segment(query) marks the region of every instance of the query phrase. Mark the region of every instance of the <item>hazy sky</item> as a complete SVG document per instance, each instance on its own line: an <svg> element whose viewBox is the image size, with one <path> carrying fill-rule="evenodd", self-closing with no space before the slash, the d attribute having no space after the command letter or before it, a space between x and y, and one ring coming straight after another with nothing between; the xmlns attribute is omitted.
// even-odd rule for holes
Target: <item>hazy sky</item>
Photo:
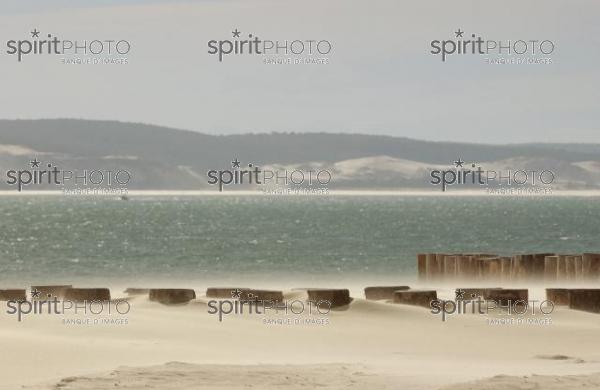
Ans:
<svg viewBox="0 0 600 390"><path fill-rule="evenodd" d="M108 1L88 0L84 7L67 0L39 1L3 0L0 4L0 118L66 118L111 119L149 123L216 134L279 131L318 131L387 134L421 139L503 143L537 141L600 142L600 49L600 1L455 1L341 0L315 1L257 0L180 2L153 0ZM22 62L6 54L8 40L29 39L33 29L69 40L126 39L133 45L126 65L72 65L60 63L59 56L26 56ZM232 29L273 40L329 40L333 45L328 64L266 65L256 56L227 57L222 63L207 53L209 40L232 39ZM429 53L431 40L453 39L457 29L491 40L552 40L556 46L550 64L489 65L484 62L484 56L452 56L445 62Z"/></svg>

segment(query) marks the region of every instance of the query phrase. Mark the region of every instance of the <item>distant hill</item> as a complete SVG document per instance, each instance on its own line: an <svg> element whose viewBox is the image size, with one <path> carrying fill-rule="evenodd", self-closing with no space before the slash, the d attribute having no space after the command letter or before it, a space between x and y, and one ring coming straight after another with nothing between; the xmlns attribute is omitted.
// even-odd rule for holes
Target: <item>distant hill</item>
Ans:
<svg viewBox="0 0 600 390"><path fill-rule="evenodd" d="M0 120L0 169L4 171L25 166L28 159L33 157L72 169L106 169L118 167L134 173L131 189L207 189L206 171L213 169L227 169L232 159L237 158L244 163L250 162L262 166L317 166L335 171L334 186L341 188L384 188L389 189L428 188L427 177L430 166L448 166L458 158L470 162L486 163L486 167L539 168L556 170L563 188L600 188L600 144L518 144L496 145L422 141L399 137L349 134L317 133L269 133L217 136L145 124L87 120L59 119L54 120ZM0 188L8 188L2 179Z"/></svg>

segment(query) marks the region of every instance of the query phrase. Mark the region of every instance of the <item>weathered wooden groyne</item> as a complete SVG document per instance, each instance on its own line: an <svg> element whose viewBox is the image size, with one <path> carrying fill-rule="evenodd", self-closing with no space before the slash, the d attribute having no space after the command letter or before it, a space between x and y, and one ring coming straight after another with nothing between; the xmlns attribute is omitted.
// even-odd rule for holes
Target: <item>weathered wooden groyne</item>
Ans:
<svg viewBox="0 0 600 390"><path fill-rule="evenodd" d="M426 253L417 255L418 280L422 282L433 282L463 280L499 282L514 282L533 281L556 282L600 282L600 253L566 254L541 253L531 254L519 254L511 256L500 256L492 254L475 253L457 254Z"/></svg>

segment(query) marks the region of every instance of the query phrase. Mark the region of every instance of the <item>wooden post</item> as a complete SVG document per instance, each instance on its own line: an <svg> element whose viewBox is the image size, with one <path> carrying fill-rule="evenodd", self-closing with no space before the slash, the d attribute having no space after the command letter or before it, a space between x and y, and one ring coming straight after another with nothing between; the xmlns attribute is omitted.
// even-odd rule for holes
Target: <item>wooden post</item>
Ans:
<svg viewBox="0 0 600 390"><path fill-rule="evenodd" d="M427 254L426 255L426 280L429 282L436 280L438 275L437 274L437 260L436 262L437 257L435 253L429 253Z"/></svg>
<svg viewBox="0 0 600 390"><path fill-rule="evenodd" d="M576 271L575 256L570 255L566 255L566 278L568 282L574 282L576 279Z"/></svg>
<svg viewBox="0 0 600 390"><path fill-rule="evenodd" d="M471 273L470 264L470 260L469 256L461 255L457 257L457 279L462 280L468 279L470 277Z"/></svg>
<svg viewBox="0 0 600 390"><path fill-rule="evenodd" d="M582 257L582 270L583 280L586 282L596 282L600 281L600 253L584 253Z"/></svg>
<svg viewBox="0 0 600 390"><path fill-rule="evenodd" d="M545 256L545 263L544 278L545 282L549 283L553 283L557 281L558 260L558 256Z"/></svg>
<svg viewBox="0 0 600 390"><path fill-rule="evenodd" d="M510 282L512 279L512 259L509 257L502 257L501 260L501 281L506 282Z"/></svg>
<svg viewBox="0 0 600 390"><path fill-rule="evenodd" d="M445 282L446 281L451 281L456 279L456 270L457 256L446 255L443 259L443 265L444 269L443 273Z"/></svg>
<svg viewBox="0 0 600 390"><path fill-rule="evenodd" d="M567 270L566 255L558 255L557 268L557 281L559 282L563 282L567 281Z"/></svg>
<svg viewBox="0 0 600 390"><path fill-rule="evenodd" d="M417 257L418 282L425 282L427 279L427 260L426 262L427 255L425 254L418 254Z"/></svg>
<svg viewBox="0 0 600 390"><path fill-rule="evenodd" d="M437 277L436 280L443 280L445 275L444 274L444 259L446 255L447 254L438 254L440 253L436 254L436 273Z"/></svg>

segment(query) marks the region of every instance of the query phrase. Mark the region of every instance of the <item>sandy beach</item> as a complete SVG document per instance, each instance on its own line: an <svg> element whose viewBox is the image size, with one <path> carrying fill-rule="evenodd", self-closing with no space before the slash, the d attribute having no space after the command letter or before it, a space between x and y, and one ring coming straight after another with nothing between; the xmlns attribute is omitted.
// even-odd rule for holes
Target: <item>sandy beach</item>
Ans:
<svg viewBox="0 0 600 390"><path fill-rule="evenodd" d="M230 315L222 320L208 313L208 299L197 289L198 298L186 305L166 306L149 300L144 296L129 298L131 310L124 316L103 316L115 320L104 324L85 324L65 323L67 319L83 319L91 315L64 316L43 314L25 316L21 322L4 310L0 316L0 338L4 352L0 357L3 376L0 389L196 389L294 389L311 388L344 389L542 389L599 388L600 381L599 315L556 307L549 324L491 325L487 316L468 314L451 316L446 322L423 307L364 300L359 288L350 291L355 298L348 307L328 313L323 323L268 323L268 319L282 319L283 315L272 313L266 317L254 314ZM543 290L531 290L532 299L543 299ZM286 298L302 299L302 293L287 291ZM440 296L451 298L452 290L438 290Z"/></svg>

